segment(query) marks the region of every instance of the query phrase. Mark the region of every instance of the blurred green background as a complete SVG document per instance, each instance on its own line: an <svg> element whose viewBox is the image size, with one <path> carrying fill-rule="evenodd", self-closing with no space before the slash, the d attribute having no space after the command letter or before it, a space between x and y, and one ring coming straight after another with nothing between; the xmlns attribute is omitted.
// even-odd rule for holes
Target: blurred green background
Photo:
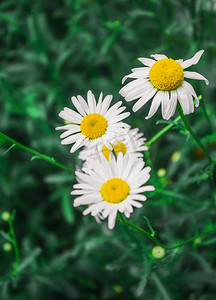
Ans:
<svg viewBox="0 0 216 300"><path fill-rule="evenodd" d="M0 2L0 130L12 138L29 147L54 158L59 162L73 169L81 164L77 157L79 153L69 154L70 146L61 146L59 135L55 128L63 123L58 114L64 106L72 108L71 96L80 94L85 98L89 89L98 97L100 92L114 95L113 103L121 98L119 93L122 77L130 73L130 69L142 65L136 58L158 53L163 53L175 59L187 59L203 48L205 52L198 65L191 68L207 77L211 83L207 88L203 82L192 82L198 95L202 95L213 129L209 125L205 116L202 103L189 118L194 129L214 156L216 151L216 136L215 132L216 118L215 102L216 54L216 0L190 0L117 0L113 1L75 0L50 1L8 0ZM99 226L91 216L82 217L82 208L73 208L70 192L75 181L74 174L56 167L40 159L31 159L33 155L16 147L4 153L12 144L0 138L0 213L5 211L16 212L14 225L20 251L20 270L17 278L8 275L12 269L15 258L13 249L8 252L3 249L5 241L4 234L9 231L8 223L1 220L0 257L1 262L0 277L0 299L24 300L61 299L110 299L114 300L135 299L159 300L163 299L216 300L216 240L214 236L166 253L162 260L153 259L151 252L155 245L143 236L118 222L114 230L109 232L106 222ZM150 152L153 167L152 182L158 190L149 196L142 209L135 211L131 219L135 224L148 230L144 215L148 218L162 241L170 245L211 229L216 222L214 200L215 186L211 186L208 179L208 160L180 124L152 145ZM155 123L162 118L160 112L147 122L144 118L150 107L147 105L136 114L132 113L126 121L133 127L138 127L148 139L166 125ZM161 177L156 174L159 168L166 168L166 175ZM180 152L180 159L173 162L172 155L176 151ZM124 103L130 112L133 103Z"/></svg>

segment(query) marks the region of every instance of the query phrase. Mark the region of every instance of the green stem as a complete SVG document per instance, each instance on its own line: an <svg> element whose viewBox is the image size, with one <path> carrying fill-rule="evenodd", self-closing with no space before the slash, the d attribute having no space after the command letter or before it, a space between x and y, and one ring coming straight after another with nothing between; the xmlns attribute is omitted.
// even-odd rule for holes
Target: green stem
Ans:
<svg viewBox="0 0 216 300"><path fill-rule="evenodd" d="M173 122L173 123L170 124L165 127L152 137L149 141L145 143L145 146L149 147L153 142L154 142L161 136L174 126L181 118L179 115Z"/></svg>
<svg viewBox="0 0 216 300"><path fill-rule="evenodd" d="M159 246L160 246L166 250L171 250L184 246L184 245L192 242L198 238L200 238L205 237L214 233L215 231L216 233L216 228L205 233L200 234L190 238L185 241L178 243L172 246L168 246L164 245L157 239L146 231L132 223L125 219L125 217L121 214L119 212L119 218L122 223L126 224L130 227L140 232L150 239L156 244Z"/></svg>
<svg viewBox="0 0 216 300"><path fill-rule="evenodd" d="M205 146L204 146L200 140L190 126L186 117L183 112L181 108L178 103L178 105L177 108L183 122L188 131L196 142L204 152L209 160L211 164L214 164L214 162Z"/></svg>
<svg viewBox="0 0 216 300"><path fill-rule="evenodd" d="M55 161L55 159L46 155L40 153L34 150L23 145L9 137L1 132L0 133L0 137L1 137L6 140L10 142L20 148L33 154L50 163L58 167L71 172L74 172L74 170L63 165Z"/></svg>
<svg viewBox="0 0 216 300"><path fill-rule="evenodd" d="M142 233L147 237L150 239L156 244L164 248L165 248L163 244L152 235L148 233L148 232L132 223L125 219L125 217L121 214L119 212L119 218L122 223L124 223L138 231Z"/></svg>
<svg viewBox="0 0 216 300"><path fill-rule="evenodd" d="M13 225L13 222L11 218L10 218L8 222L9 224L10 229L10 233L12 237L14 247L15 255L16 262L14 268L14 275L17 275L18 272L20 259L19 258L19 250L17 242L15 233Z"/></svg>

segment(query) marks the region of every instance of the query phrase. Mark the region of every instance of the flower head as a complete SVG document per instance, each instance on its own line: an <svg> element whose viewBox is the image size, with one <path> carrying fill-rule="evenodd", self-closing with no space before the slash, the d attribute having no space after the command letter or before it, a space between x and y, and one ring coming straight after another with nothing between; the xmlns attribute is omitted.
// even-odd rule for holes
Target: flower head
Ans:
<svg viewBox="0 0 216 300"><path fill-rule="evenodd" d="M101 163L95 161L92 169L88 168L83 168L83 172L76 171L77 179L79 183L73 186L74 190L70 193L73 195L79 195L74 201L74 206L86 205L91 204L83 213L85 215L91 213L92 216L97 216L100 212L104 219L108 217L108 226L110 230L115 226L117 211L122 212L128 219L133 211L133 206L139 208L143 206L139 201L146 201L146 196L140 193L154 190L155 188L151 185L144 185L150 178L150 167L144 167L145 163L142 159L138 159L134 162L127 154L124 157L120 152L116 160L111 152L108 162L105 157L101 156Z"/></svg>
<svg viewBox="0 0 216 300"><path fill-rule="evenodd" d="M143 137L143 133L139 132L139 128L133 128L135 129L125 130L124 134L123 134L116 136L117 143L116 145L112 144L111 143L112 149L117 157L120 152L122 152L124 156L126 152L129 155L131 159L136 159L142 157L143 157L143 155L142 151L145 151L149 149L144 145L147 139ZM79 152L79 158L85 161L91 162L94 164L96 156L95 153L94 149L92 149L88 147ZM97 154L97 158L101 159L100 158L101 155L106 157L108 161L111 150L107 148L107 146L102 144L98 144L97 146L99 157Z"/></svg>
<svg viewBox="0 0 216 300"><path fill-rule="evenodd" d="M136 79L127 84L118 92L124 97L126 101L132 101L136 99L140 99L133 105L133 111L135 112L143 106L152 98L153 98L149 112L146 120L153 116L161 104L162 110L162 117L167 120L171 118L174 114L176 109L177 101L179 101L185 115L194 112L194 107L193 96L196 102L196 108L199 104L199 100L191 84L184 80L185 78L201 80L205 80L206 84L208 84L208 80L203 76L196 72L187 71L183 70L186 69L192 65L197 64L204 51L205 50L200 50L190 59L183 61L182 59L178 60L174 60L163 54L150 55L154 59L144 58L138 58L146 67L136 68L132 69L132 73L123 78L122 83L128 78L132 78Z"/></svg>
<svg viewBox="0 0 216 300"><path fill-rule="evenodd" d="M59 136L64 139L60 142L63 144L74 144L71 149L71 152L75 152L79 148L83 146L92 147L96 146L99 143L103 143L110 149L112 149L111 142L116 144L115 135L120 134L130 126L120 121L129 116L129 112L122 113L126 107L121 107L122 102L120 101L111 107L109 108L112 99L112 95L107 95L103 100L103 94L101 93L97 104L92 92L88 90L87 97L87 102L80 96L70 98L77 111L65 107L60 113L59 116L71 124L69 124L55 128L58 130L67 130Z"/></svg>

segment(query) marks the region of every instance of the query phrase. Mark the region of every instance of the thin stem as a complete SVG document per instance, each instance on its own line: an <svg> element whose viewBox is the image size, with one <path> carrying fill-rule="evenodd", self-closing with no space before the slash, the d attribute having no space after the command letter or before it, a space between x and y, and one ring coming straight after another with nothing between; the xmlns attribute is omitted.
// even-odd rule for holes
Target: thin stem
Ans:
<svg viewBox="0 0 216 300"><path fill-rule="evenodd" d="M15 276L18 272L20 259L19 258L19 251L18 244L16 238L15 232L14 230L12 218L11 217L8 221L10 229L10 233L12 237L14 248L15 253L15 257L16 261L14 269L14 274Z"/></svg>
<svg viewBox="0 0 216 300"><path fill-rule="evenodd" d="M179 115L173 122L173 123L170 124L165 127L152 137L149 141L145 143L145 146L149 147L153 142L154 142L161 136L174 126L181 118Z"/></svg>
<svg viewBox="0 0 216 300"><path fill-rule="evenodd" d="M163 247L166 250L171 250L184 246L184 245L192 242L198 238L200 238L205 237L214 233L215 231L216 233L216 228L205 233L200 234L190 238L185 241L178 243L172 246L168 246L164 245L157 239L146 231L132 223L125 219L125 218L123 215L119 213L119 218L121 222L128 225L128 226L133 228L138 231L142 233L147 237L153 241L153 242L159 246Z"/></svg>
<svg viewBox="0 0 216 300"><path fill-rule="evenodd" d="M204 152L209 160L211 164L214 164L214 162L205 146L203 144L192 129L189 124L186 117L183 112L179 105L179 103L177 107L177 108L183 122L188 131L196 142Z"/></svg>
<svg viewBox="0 0 216 300"><path fill-rule="evenodd" d="M58 167L66 170L72 172L74 172L74 170L63 165L57 162L56 161L53 157L50 157L46 155L40 153L34 150L23 145L9 137L1 132L0 133L0 137L1 137L6 140L10 142L20 148L33 154L50 163Z"/></svg>
<svg viewBox="0 0 216 300"><path fill-rule="evenodd" d="M132 223L125 219L125 217L121 214L119 212L119 218L121 222L126 224L131 227L142 233L147 237L150 239L156 244L164 248L165 248L163 244L152 235L148 233L148 232Z"/></svg>

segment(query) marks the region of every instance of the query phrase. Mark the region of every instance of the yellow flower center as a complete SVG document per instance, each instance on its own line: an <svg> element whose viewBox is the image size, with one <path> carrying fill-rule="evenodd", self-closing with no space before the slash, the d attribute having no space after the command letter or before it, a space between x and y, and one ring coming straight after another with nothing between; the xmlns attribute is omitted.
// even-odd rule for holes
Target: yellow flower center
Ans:
<svg viewBox="0 0 216 300"><path fill-rule="evenodd" d="M100 114L96 113L92 113L87 115L82 119L80 126L80 129L83 135L92 140L101 137L106 131L108 124L106 119Z"/></svg>
<svg viewBox="0 0 216 300"><path fill-rule="evenodd" d="M119 203L126 199L129 194L130 190L130 188L126 181L123 180L119 178L114 178L107 180L102 186L100 192L104 201L115 204Z"/></svg>
<svg viewBox="0 0 216 300"><path fill-rule="evenodd" d="M160 90L170 91L171 90L178 88L182 83L184 79L184 74L183 69L180 64L176 61L172 59L165 58L165 59L158 60L158 61L154 63L149 72L149 74L150 80L154 87L155 87Z"/></svg>
<svg viewBox="0 0 216 300"><path fill-rule="evenodd" d="M116 155L117 157L120 151L121 153L122 151L123 155L125 154L127 149L125 144L119 141L116 141L119 143L116 145L111 144ZM109 161L109 157L111 150L110 150L104 145L103 144L102 151L104 155L107 160L108 161Z"/></svg>

